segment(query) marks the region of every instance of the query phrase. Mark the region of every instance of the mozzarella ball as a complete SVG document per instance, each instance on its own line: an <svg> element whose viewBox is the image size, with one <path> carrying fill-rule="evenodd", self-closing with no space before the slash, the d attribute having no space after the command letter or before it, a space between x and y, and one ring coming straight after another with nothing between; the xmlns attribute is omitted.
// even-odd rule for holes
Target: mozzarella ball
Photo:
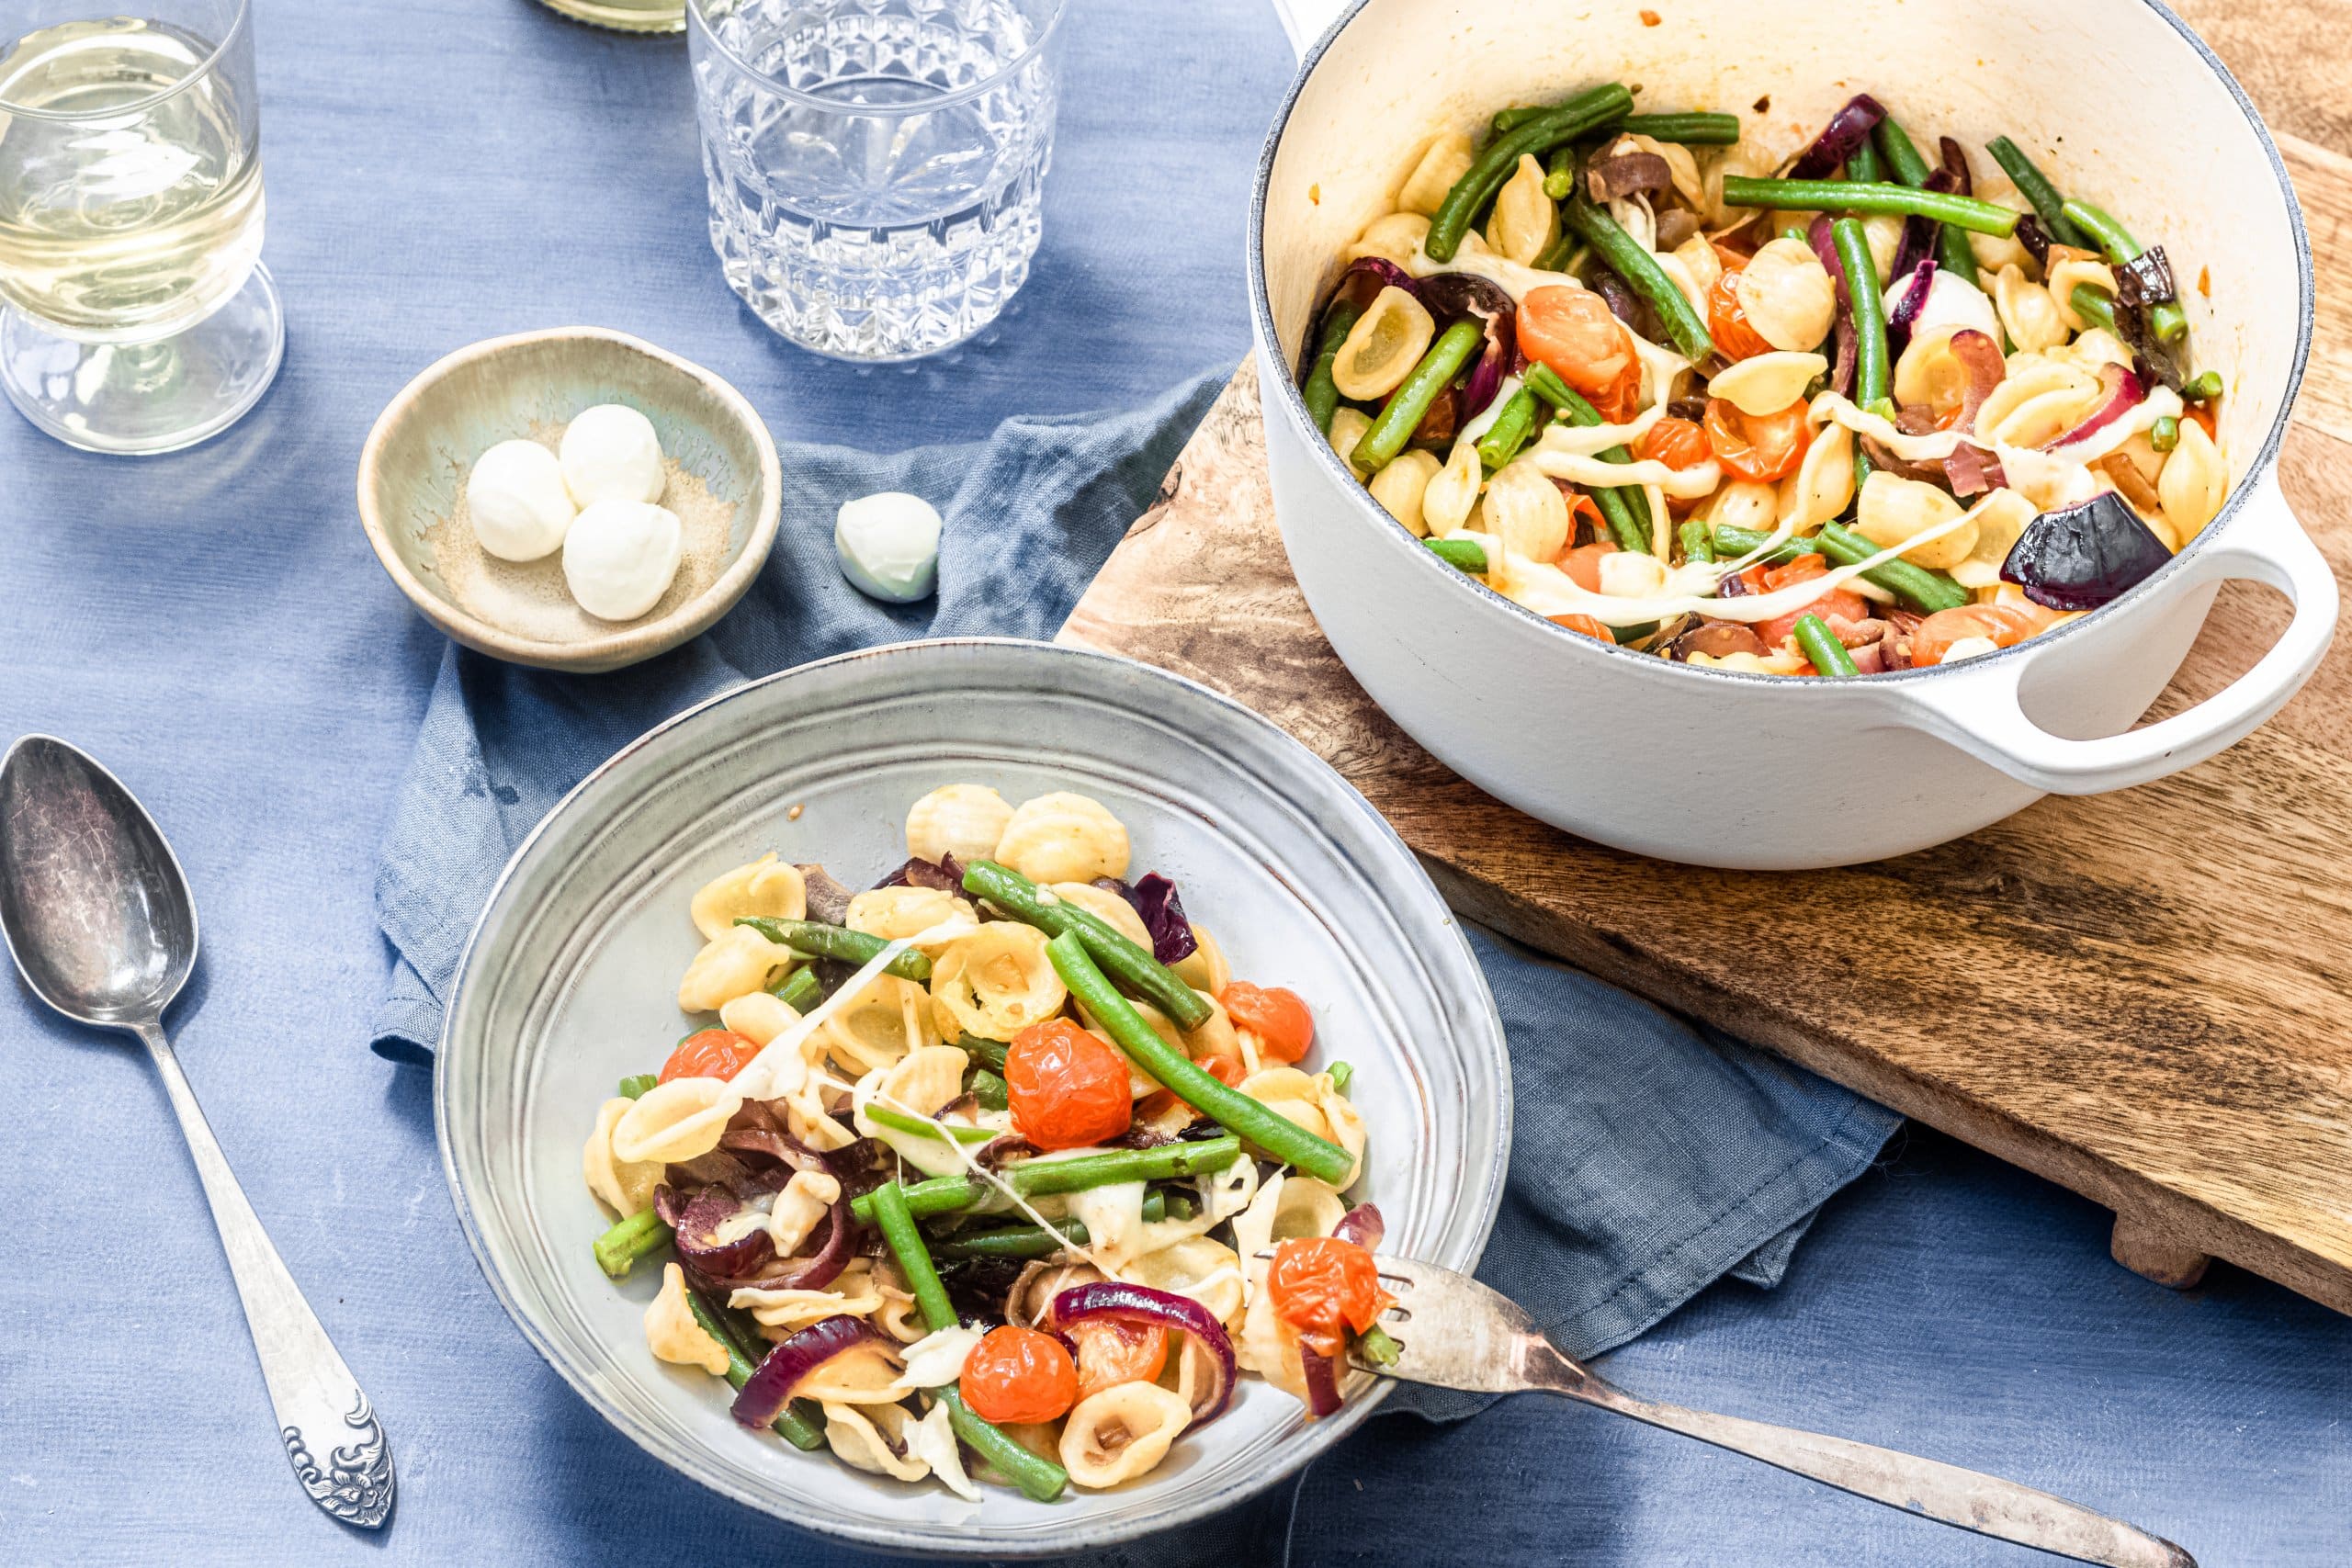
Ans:
<svg viewBox="0 0 2352 1568"><path fill-rule="evenodd" d="M911 603L930 595L935 590L939 544L944 523L939 513L925 500L906 492L881 492L846 502L839 508L835 536L837 561L844 576L860 591L876 599L889 603Z"/></svg>
<svg viewBox="0 0 2352 1568"><path fill-rule="evenodd" d="M632 620L651 609L673 581L683 555L683 529L677 515L660 506L635 501L604 501L588 506L579 513L564 543L563 568L570 592L582 608L602 620Z"/></svg>
<svg viewBox="0 0 2352 1568"><path fill-rule="evenodd" d="M658 436L650 421L636 410L616 403L589 407L571 421L560 441L560 459L563 479L576 503L584 508L605 501L652 502L661 497L665 483Z"/></svg>
<svg viewBox="0 0 2352 1568"><path fill-rule="evenodd" d="M482 549L499 558L517 562L539 559L561 547L577 511L565 485L558 457L534 441L516 439L496 444L478 457L467 479L466 494L472 526Z"/></svg>

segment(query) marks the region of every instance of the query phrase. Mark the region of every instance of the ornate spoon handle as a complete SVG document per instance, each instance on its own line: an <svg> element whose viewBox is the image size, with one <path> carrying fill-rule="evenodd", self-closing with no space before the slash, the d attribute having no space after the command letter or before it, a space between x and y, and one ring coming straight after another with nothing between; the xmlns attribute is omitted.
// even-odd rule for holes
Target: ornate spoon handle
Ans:
<svg viewBox="0 0 2352 1568"><path fill-rule="evenodd" d="M373 1529L384 1524L391 1510L395 1489L392 1460L385 1435L368 1402L292 1279L236 1180L159 1023L137 1028L164 1083L204 1188L240 1295L288 1459L302 1487L321 1508L345 1523Z"/></svg>

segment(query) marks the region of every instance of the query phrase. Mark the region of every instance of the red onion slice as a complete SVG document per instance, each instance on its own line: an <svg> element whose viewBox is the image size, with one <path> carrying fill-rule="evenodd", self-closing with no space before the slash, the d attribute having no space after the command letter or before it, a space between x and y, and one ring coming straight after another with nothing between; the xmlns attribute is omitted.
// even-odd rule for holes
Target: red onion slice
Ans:
<svg viewBox="0 0 2352 1568"><path fill-rule="evenodd" d="M1197 951L1197 943L1173 881L1157 873L1148 874L1135 887L1132 901L1152 939L1154 957L1162 964L1175 964Z"/></svg>
<svg viewBox="0 0 2352 1568"><path fill-rule="evenodd" d="M1954 333L1949 343L1949 349L1961 362L1969 378L1963 389L1962 401L1951 428L1973 434L1980 406L2006 377L2006 360L1996 341L1988 334L1974 329L1964 329Z"/></svg>
<svg viewBox="0 0 2352 1568"><path fill-rule="evenodd" d="M1858 94L1837 112L1823 131L1792 166L1788 178L1804 180L1826 178L1849 159L1885 114L1883 107L1869 94Z"/></svg>
<svg viewBox="0 0 2352 1568"><path fill-rule="evenodd" d="M1192 1424L1196 1427L1213 1421L1227 1409L1238 1371L1230 1339L1221 1323L1202 1303L1173 1292L1120 1281L1102 1280L1073 1287L1057 1294L1040 1326L1052 1332L1086 1318L1101 1316L1121 1321L1170 1327L1190 1335L1208 1351L1217 1371L1206 1390L1195 1401Z"/></svg>
<svg viewBox="0 0 2352 1568"><path fill-rule="evenodd" d="M2062 612L2097 609L2127 592L2171 560L2171 551L2152 533L2121 495L2103 491L2084 503L2040 514L2021 534L2002 566L2002 579L2020 585L2032 603Z"/></svg>
<svg viewBox="0 0 2352 1568"><path fill-rule="evenodd" d="M2043 450L2054 453L2089 439L2143 401L2147 395L2146 383L2132 369L2109 363L2101 366L2099 378L2105 395L2099 406L2082 423L2044 446Z"/></svg>
<svg viewBox="0 0 2352 1568"><path fill-rule="evenodd" d="M1933 254L1926 254L1917 260L1910 268L1910 278L1887 322L1888 351L1890 361L1898 359L1908 344L1913 327L1931 294L1938 267Z"/></svg>
<svg viewBox="0 0 2352 1568"><path fill-rule="evenodd" d="M1338 1413L1341 1406L1337 1360L1302 1344L1301 1348L1302 1365L1308 1394L1307 1406L1316 1417L1326 1417Z"/></svg>
<svg viewBox="0 0 2352 1568"><path fill-rule="evenodd" d="M1831 389L1842 396L1850 396L1854 387L1859 351L1858 331L1853 321L1851 301L1833 238L1831 220L1825 214L1816 216L1807 232L1807 242L1832 278L1837 307L1835 321L1836 356L1830 382Z"/></svg>
<svg viewBox="0 0 2352 1568"><path fill-rule="evenodd" d="M881 1342L881 1336L858 1317L840 1314L821 1320L783 1340L765 1356L738 1393L730 1410L736 1421L755 1430L770 1427L786 1407L797 1385L825 1361L867 1342Z"/></svg>
<svg viewBox="0 0 2352 1568"><path fill-rule="evenodd" d="M707 1186L681 1203L673 1197L665 1212L661 1197L667 1188L657 1190L657 1210L672 1224L678 1260L704 1278L721 1282L748 1278L762 1269L774 1257L774 1243L765 1229L755 1229L727 1242L715 1240L718 1227L742 1209L744 1201L727 1186Z"/></svg>
<svg viewBox="0 0 2352 1568"><path fill-rule="evenodd" d="M1385 1235L1385 1219L1376 1205L1366 1202L1349 1210L1330 1233L1335 1238L1350 1242L1368 1252L1376 1252Z"/></svg>
<svg viewBox="0 0 2352 1568"><path fill-rule="evenodd" d="M1499 285L1475 274L1457 272L1441 274L1419 280L1419 296L1442 332L1453 321L1465 316L1476 317L1483 324L1487 344L1481 357L1457 384L1458 393L1454 410L1455 428L1474 418L1493 400L1507 368L1517 361L1516 301Z"/></svg>

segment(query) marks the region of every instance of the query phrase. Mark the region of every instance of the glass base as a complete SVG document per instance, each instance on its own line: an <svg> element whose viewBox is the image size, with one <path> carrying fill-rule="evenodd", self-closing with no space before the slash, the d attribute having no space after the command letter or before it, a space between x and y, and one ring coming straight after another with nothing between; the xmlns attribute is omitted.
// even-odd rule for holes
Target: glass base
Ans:
<svg viewBox="0 0 2352 1568"><path fill-rule="evenodd" d="M685 29L684 0L541 0L548 7L567 17L612 30L647 34L676 34Z"/></svg>
<svg viewBox="0 0 2352 1568"><path fill-rule="evenodd" d="M91 344L55 335L15 308L0 310L0 388L30 423L64 443L83 449L111 454L151 455L183 449L220 434L249 412L273 381L282 361L286 335L278 293L266 268L257 264L243 287L215 312L175 336L137 344Z"/></svg>

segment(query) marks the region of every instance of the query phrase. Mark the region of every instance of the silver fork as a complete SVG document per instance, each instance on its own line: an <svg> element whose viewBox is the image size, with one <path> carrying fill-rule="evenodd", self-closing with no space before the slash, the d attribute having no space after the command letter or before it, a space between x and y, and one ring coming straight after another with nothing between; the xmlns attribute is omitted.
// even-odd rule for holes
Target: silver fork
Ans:
<svg viewBox="0 0 2352 1568"><path fill-rule="evenodd" d="M1384 1256L1376 1259L1382 1282L1399 1302L1383 1325L1402 1350L1393 1366L1354 1362L1366 1371L1439 1387L1485 1393L1547 1391L1743 1454L1862 1497L1952 1526L2110 1568L2197 1568L2193 1558L2178 1546L2057 1496L1996 1477L1862 1443L1638 1398L1612 1385L1551 1346L1523 1308L1474 1279L1433 1265Z"/></svg>

